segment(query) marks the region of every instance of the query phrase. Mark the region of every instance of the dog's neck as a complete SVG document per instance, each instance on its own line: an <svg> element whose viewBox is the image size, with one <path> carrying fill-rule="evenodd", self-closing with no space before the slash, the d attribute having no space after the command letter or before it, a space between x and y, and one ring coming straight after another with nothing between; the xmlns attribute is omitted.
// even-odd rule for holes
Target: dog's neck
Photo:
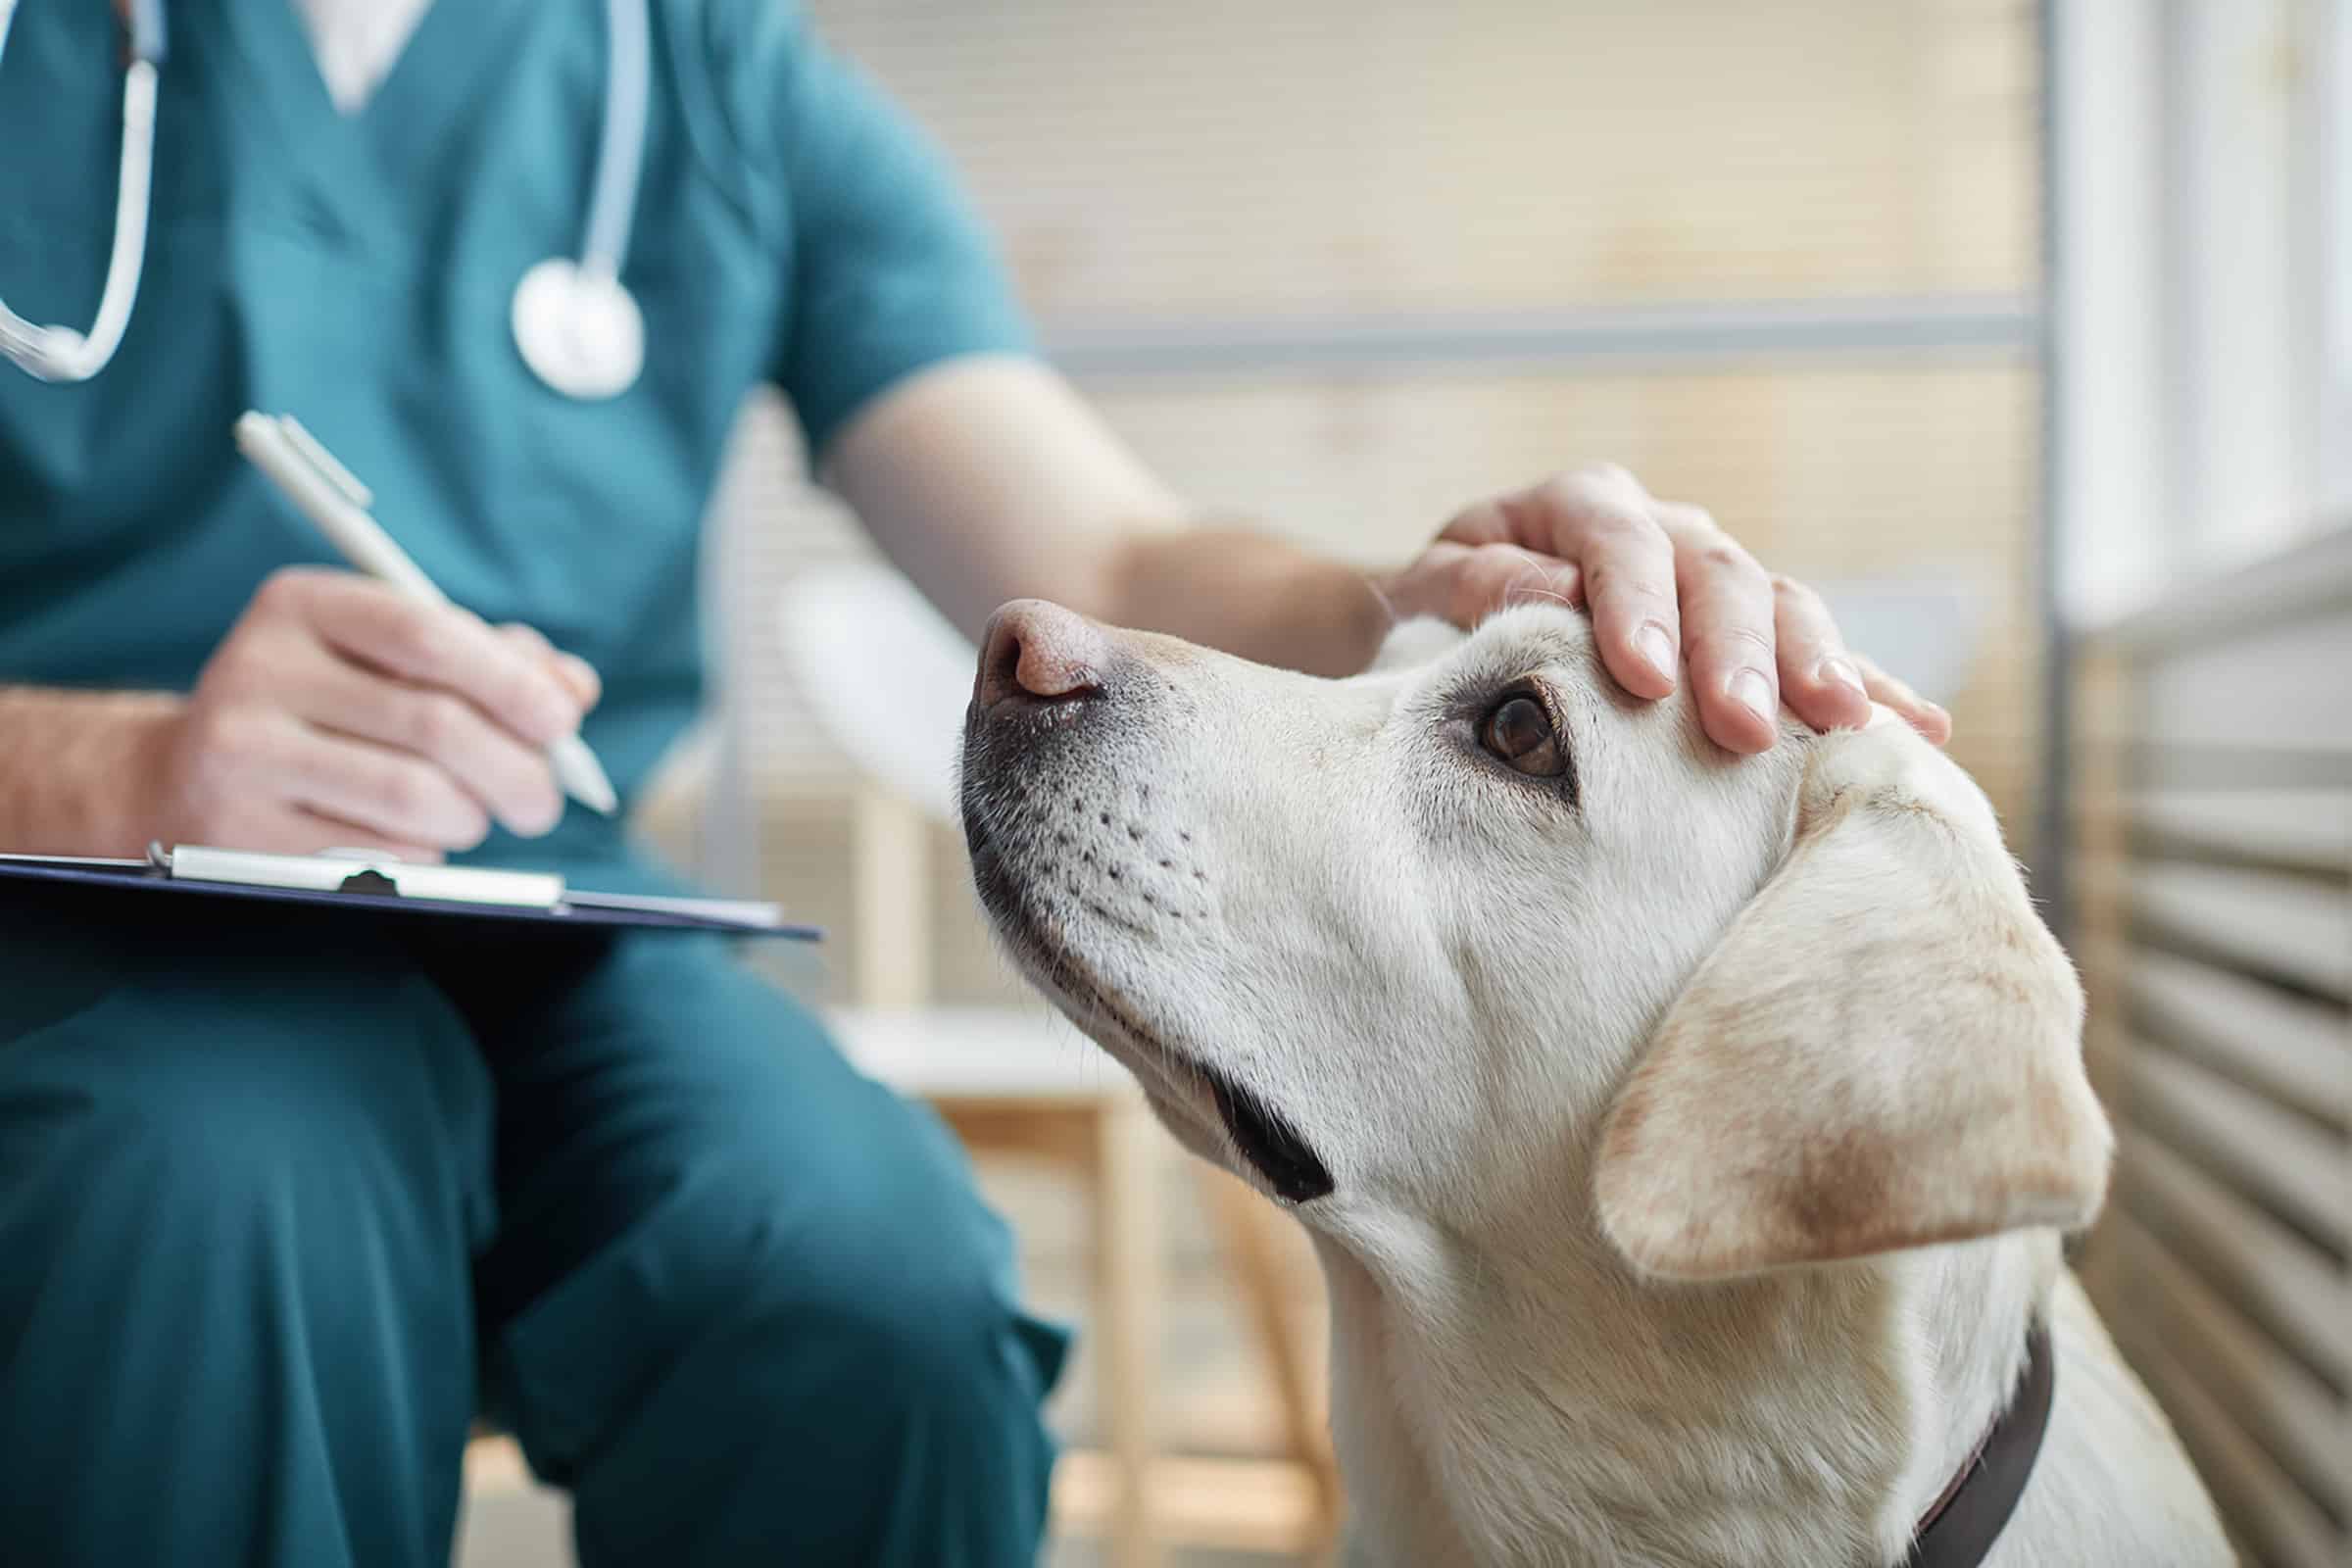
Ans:
<svg viewBox="0 0 2352 1568"><path fill-rule="evenodd" d="M2025 1330L2060 1266L2055 1237L2034 1233L1727 1285L1680 1287L1639 1283L1595 1236L1537 1250L1400 1227L1345 1245L1318 1235L1334 1313L1335 1431L1348 1480L1360 1562L1572 1563L1599 1568L1796 1562L1873 1568L1900 1560L1912 1531L1999 1412L2023 1360Z"/></svg>

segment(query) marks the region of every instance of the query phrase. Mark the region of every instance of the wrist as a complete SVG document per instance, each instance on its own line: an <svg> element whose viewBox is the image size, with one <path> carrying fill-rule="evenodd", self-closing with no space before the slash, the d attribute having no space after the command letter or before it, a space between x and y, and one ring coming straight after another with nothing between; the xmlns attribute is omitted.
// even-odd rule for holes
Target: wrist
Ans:
<svg viewBox="0 0 2352 1568"><path fill-rule="evenodd" d="M1378 656L1397 618L1391 586L1396 574L1396 568L1376 568L1341 567L1349 579L1347 606L1349 613L1348 639L1362 652L1353 673L1369 665Z"/></svg>
<svg viewBox="0 0 2352 1568"><path fill-rule="evenodd" d="M0 848L28 853L109 856L141 854L156 830L184 699L166 694L74 692L17 689L0 691Z"/></svg>
<svg viewBox="0 0 2352 1568"><path fill-rule="evenodd" d="M143 854L150 841L172 836L167 808L177 753L186 725L187 700L172 694L124 694L117 741L124 784L107 803L107 821L92 824L94 831L128 855Z"/></svg>
<svg viewBox="0 0 2352 1568"><path fill-rule="evenodd" d="M1394 620L1380 574L1325 556L1305 556L1278 577L1264 608L1269 619L1264 650L1251 656L1328 678L1341 678L1362 672L1376 657Z"/></svg>

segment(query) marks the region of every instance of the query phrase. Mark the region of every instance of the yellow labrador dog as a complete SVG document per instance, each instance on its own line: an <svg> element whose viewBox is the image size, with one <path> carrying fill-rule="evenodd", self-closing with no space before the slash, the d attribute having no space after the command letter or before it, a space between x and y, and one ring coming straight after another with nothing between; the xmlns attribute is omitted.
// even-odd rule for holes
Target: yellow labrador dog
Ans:
<svg viewBox="0 0 2352 1568"><path fill-rule="evenodd" d="M1351 1563L1835 1568L1983 1561L1998 1568L2200 1568L2232 1560L2208 1498L2166 1422L2115 1351L2061 1259L2060 1236L2097 1213L2112 1142L2080 1061L2081 994L2066 957L2035 916L1985 799L1953 763L1891 717L1738 760L1706 741L1687 701L1635 702L1601 671L1583 616L1554 606L1505 612L1468 637L1425 622L1401 627L1373 672L1337 682L1281 672L1025 600L993 619L966 726L961 802L977 886L1003 939L1031 978L1137 1078L1183 1144L1253 1183L1311 1231L1334 1316L1335 1436L1351 1498Z"/></svg>

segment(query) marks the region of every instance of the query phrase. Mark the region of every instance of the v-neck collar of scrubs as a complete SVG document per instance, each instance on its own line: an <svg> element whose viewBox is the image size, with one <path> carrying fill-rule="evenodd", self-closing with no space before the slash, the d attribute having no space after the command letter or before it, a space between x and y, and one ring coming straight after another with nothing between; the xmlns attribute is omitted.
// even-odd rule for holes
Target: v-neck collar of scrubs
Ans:
<svg viewBox="0 0 2352 1568"><path fill-rule="evenodd" d="M338 109L348 116L364 108L399 61L433 0L287 0L303 24L318 70Z"/></svg>
<svg viewBox="0 0 2352 1568"><path fill-rule="evenodd" d="M475 93L491 90L490 72L497 61L514 57L507 40L538 8L525 0L443 0L426 8L397 60L365 104L348 113L337 107L318 68L305 22L289 0L221 0L231 80L223 83L245 134L260 143L253 155L293 172L306 192L310 215L333 214L337 228L387 243L398 242L386 223L406 228L400 216L418 191L442 191L447 182L430 178L448 142L470 119L466 109Z"/></svg>

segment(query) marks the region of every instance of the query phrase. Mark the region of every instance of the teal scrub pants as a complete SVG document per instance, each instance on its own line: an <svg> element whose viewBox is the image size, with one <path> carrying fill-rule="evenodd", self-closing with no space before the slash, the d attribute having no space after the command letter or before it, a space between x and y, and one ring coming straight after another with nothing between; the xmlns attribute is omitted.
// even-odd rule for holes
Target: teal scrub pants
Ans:
<svg viewBox="0 0 2352 1568"><path fill-rule="evenodd" d="M375 921L269 913L146 894L173 910L0 895L0 1560L50 1566L222 1563L446 1568L468 1424L484 1410L518 1438L538 1474L573 1492L578 1554L585 1564L1015 1564L1035 1556L1053 1452L1037 1412L1065 1342L1016 1304L1008 1233L976 1198L957 1150L937 1121L851 1071L808 1016L705 938L658 932L599 941L435 934Z"/></svg>

